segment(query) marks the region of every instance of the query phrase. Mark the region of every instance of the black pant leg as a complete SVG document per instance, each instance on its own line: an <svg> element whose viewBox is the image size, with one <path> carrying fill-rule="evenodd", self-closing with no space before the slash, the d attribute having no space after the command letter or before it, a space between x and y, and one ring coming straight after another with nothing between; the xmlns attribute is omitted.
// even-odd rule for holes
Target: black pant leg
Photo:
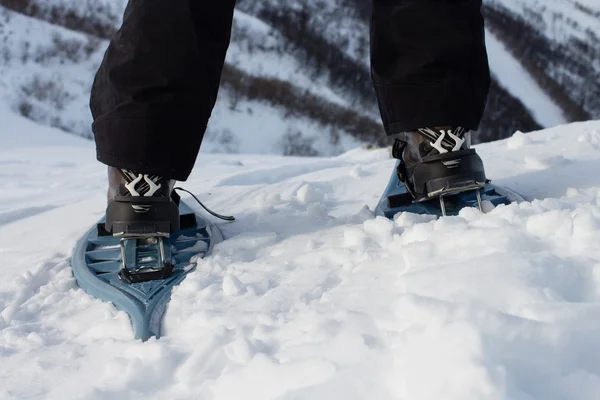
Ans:
<svg viewBox="0 0 600 400"><path fill-rule="evenodd" d="M129 0L122 27L111 42L98 72L92 89L91 106L94 119L93 129L96 141L98 160L109 165L181 180L187 179L194 165L206 127L216 99L226 52L229 44L235 0L206 1L202 0Z"/></svg>
<svg viewBox="0 0 600 400"><path fill-rule="evenodd" d="M484 24L481 12L481 0L373 0L373 10L371 30L371 50L372 76L386 132L390 135L429 126L461 126L473 130L477 130L484 111L490 83L490 76L484 38Z"/></svg>

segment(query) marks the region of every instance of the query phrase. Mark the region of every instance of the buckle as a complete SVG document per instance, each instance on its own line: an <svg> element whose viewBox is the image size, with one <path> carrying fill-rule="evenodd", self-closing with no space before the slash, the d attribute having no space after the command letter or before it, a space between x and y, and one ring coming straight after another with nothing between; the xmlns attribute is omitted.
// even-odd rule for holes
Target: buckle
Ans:
<svg viewBox="0 0 600 400"><path fill-rule="evenodd" d="M174 269L173 264L166 260L164 241L164 237L156 235L138 235L136 236L129 236L121 238L120 245L122 264L118 275L121 280L129 284L139 283L166 279L172 276ZM147 242L143 245L138 247L138 240L143 240Z"/></svg>

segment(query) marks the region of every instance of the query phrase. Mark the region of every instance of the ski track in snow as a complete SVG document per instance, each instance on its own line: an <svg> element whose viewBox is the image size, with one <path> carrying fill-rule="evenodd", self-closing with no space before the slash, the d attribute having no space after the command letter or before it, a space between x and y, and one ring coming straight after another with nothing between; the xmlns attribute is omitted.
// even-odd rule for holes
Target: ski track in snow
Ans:
<svg viewBox="0 0 600 400"><path fill-rule="evenodd" d="M227 239L174 291L164 322L166 337L144 343L133 339L127 315L79 290L70 271L70 256L76 240L102 215L105 199L105 168L95 162L94 149L86 142L5 114L0 139L10 138L10 148L0 150L4 184L0 201L0 252L4 259L0 272L0 399L255 399L259 400L340 399L594 399L600 396L600 181L600 121L567 125L478 146L492 180L522 193L529 202L499 207L486 214L465 208L459 216L440 219L409 214L398 214L394 221L374 217L371 212L394 166L386 150L355 150L334 158L311 159L253 155L201 155L191 180L184 184L215 210L236 215L238 221L220 225ZM63 140L60 146L51 146L50 136Z"/></svg>

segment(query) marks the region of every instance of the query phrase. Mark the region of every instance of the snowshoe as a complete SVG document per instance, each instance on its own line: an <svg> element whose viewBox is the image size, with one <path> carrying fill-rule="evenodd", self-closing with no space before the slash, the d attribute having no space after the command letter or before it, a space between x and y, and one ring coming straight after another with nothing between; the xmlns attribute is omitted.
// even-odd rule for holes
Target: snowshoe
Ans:
<svg viewBox="0 0 600 400"><path fill-rule="evenodd" d="M153 336L160 337L162 317L166 309L172 288L182 282L194 268L192 257L202 258L209 255L214 246L223 239L219 229L201 216L197 214L184 202L180 202L178 210L180 214L179 230L166 236L148 234L136 236L114 236L106 230L105 219L101 221L81 238L75 247L72 262L73 273L79 286L90 295L112 303L119 309L129 314L136 338L146 340Z"/></svg>
<svg viewBox="0 0 600 400"><path fill-rule="evenodd" d="M476 207L483 211L483 201L490 201L493 205L506 204L515 201L523 201L519 195L509 190L492 185L486 177L482 160L470 146L469 132L461 128L447 129L426 128L406 133L395 141L391 155L398 160L392 177L376 209L376 213L391 218L397 213L403 211L444 216L457 214L463 207Z"/></svg>
<svg viewBox="0 0 600 400"><path fill-rule="evenodd" d="M218 228L192 210L186 203L182 202L174 189L178 189L190 193L203 208L216 217L231 221L235 218L219 215L209 210L189 191L174 187L174 182L160 177L134 173L130 171L109 168L109 201L105 217L79 240L75 248L72 263L73 273L80 287L91 295L113 303L117 308L129 313L136 337L145 340L153 336L160 337L162 317L166 309L172 288L180 283L194 268L193 258L208 256L215 245L223 239Z"/></svg>

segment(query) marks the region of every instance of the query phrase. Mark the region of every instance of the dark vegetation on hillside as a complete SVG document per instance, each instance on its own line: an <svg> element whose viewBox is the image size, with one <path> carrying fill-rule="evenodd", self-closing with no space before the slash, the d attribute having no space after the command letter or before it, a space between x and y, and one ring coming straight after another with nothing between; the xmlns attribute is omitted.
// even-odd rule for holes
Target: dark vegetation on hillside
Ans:
<svg viewBox="0 0 600 400"><path fill-rule="evenodd" d="M369 69L364 62L357 61L348 56L340 46L333 44L325 38L317 25L312 22L310 14L307 10L299 10L284 8L278 9L264 8L259 12L258 17L266 22L280 33L286 40L282 51L294 54L303 64L309 67L315 76L327 76L330 86L338 92L344 93L353 103L375 109L376 101L375 94L371 82Z"/></svg>
<svg viewBox="0 0 600 400"><path fill-rule="evenodd" d="M112 24L104 21L113 21L119 19L117 15L111 15L111 12L92 0L79 0L86 3L86 15L81 15L74 10L56 6L46 7L42 7L33 0L0 0L0 5L19 13L55 24L76 31L89 34L101 38L108 38L116 32L116 27ZM99 15L108 15L109 18L102 20L96 17Z"/></svg>
<svg viewBox="0 0 600 400"><path fill-rule="evenodd" d="M493 78L485 112L479 131L473 138L474 143L488 142L503 139L508 137L518 130L524 132L528 132L540 129L542 128L533 118L527 109L523 106L521 102L501 87L499 86L497 81Z"/></svg>
<svg viewBox="0 0 600 400"><path fill-rule="evenodd" d="M357 62L350 58L340 48L339 44L331 43L323 34L325 27L319 25L317 21L311 18L307 10L262 8L257 10L259 17L266 21L281 33L289 42L285 50L295 54L315 71L328 73L331 86L341 91L354 102L371 109L376 109L376 101L370 78L370 74L367 62ZM477 135L473 137L475 142L485 142L510 137L516 130L527 131L541 129L520 100L514 97L494 80L493 80L484 117ZM345 0L344 4L350 10L349 15L364 22L364 37L368 36L368 23L371 7L371 0ZM378 143L381 139L375 136L372 140Z"/></svg>
<svg viewBox="0 0 600 400"><path fill-rule="evenodd" d="M500 38L531 75L553 100L563 109L568 120L573 121L587 120L593 118L600 118L600 73L594 69L594 60L598 60L600 56L600 39L597 32L588 31L586 42L573 37L566 45L561 45L551 42L534 28L537 24L544 24L533 15L528 22L513 14L507 9L494 3L483 8L489 29ZM585 10L592 15L592 10Z"/></svg>
<svg viewBox="0 0 600 400"><path fill-rule="evenodd" d="M275 106L285 105L285 117L306 117L329 129L332 139L332 143L336 144L339 139L340 131L348 132L360 140L381 145L387 145L379 123L352 110L338 105L300 89L289 82L272 78L254 77L247 74L243 71L227 64L223 72L222 86L232 91L235 103L237 97L249 100L258 100Z"/></svg>

